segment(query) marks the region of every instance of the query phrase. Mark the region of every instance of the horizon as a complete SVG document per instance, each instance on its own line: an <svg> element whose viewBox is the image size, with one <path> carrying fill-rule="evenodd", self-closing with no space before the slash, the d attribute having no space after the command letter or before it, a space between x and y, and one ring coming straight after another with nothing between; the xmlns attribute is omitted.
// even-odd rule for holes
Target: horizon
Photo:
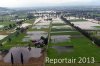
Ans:
<svg viewBox="0 0 100 66"><path fill-rule="evenodd" d="M53 7L66 6L100 6L99 0L94 0L96 1L92 0L80 0L82 1L78 0L61 0L63 1L59 0L35 0L37 1L33 0L28 0L30 1L26 0L1 0L0 3L0 7L14 8L18 8L27 7L25 8L30 7Z"/></svg>

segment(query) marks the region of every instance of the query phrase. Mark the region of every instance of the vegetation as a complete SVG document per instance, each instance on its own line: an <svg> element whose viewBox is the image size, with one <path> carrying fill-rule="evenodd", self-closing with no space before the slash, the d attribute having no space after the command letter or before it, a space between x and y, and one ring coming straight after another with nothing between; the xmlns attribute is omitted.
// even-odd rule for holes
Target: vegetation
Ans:
<svg viewBox="0 0 100 66"><path fill-rule="evenodd" d="M68 24L73 27L81 33L88 38L98 46L100 46L100 42L99 44L100 39L96 38L95 36L91 36L91 34L87 32L84 30L83 30L80 28L76 26L73 25L75 24L72 24L67 20L64 18L63 19L63 15L61 18Z"/></svg>
<svg viewBox="0 0 100 66"><path fill-rule="evenodd" d="M72 58L85 57L95 57L95 63L93 64L86 64L88 63L84 64L77 64L77 61L75 64L71 64L63 63L60 64L56 63L58 64L54 64L50 63L52 64L46 63L46 66L52 66L50 65L55 66L62 66L60 65L67 66L65 65L72 66L96 66L100 63L98 63L100 59L99 53L100 54L99 52L100 48L96 46L96 45L91 42L91 40L89 40L86 36L82 36L85 34L83 34L77 29L79 31L71 32L67 32L55 33L51 33L51 35L67 35L65 34L73 36L71 38L70 36L70 41L67 41L59 43L49 43L48 45L49 47L47 51L47 57L51 58L52 59L59 58L57 59L61 58L59 59L64 58L70 58L74 57ZM54 46L73 46L73 48L74 46L73 51L69 52L63 52L59 53L56 49L52 48ZM70 26L75 26L72 24L70 25L69 23ZM79 36L80 36L82 37L77 37ZM74 37L75 35L76 37ZM68 22L67 23L68 25Z"/></svg>
<svg viewBox="0 0 100 66"><path fill-rule="evenodd" d="M23 29L25 28L17 28L16 30L12 30L16 32L8 34L8 36L1 40L0 41L1 44L0 49L1 51L8 50L12 47L21 46L29 46L27 45L31 42L23 42L22 40L26 35L26 31L28 30L32 27L29 27L29 29L27 28ZM14 22L10 22L12 23L8 22L7 23L5 22L1 23L2 24L7 25L7 28L12 28L12 29L5 30L8 31L9 31L15 28L17 27ZM32 19L30 21L28 20L24 22L28 23L32 23L34 22L35 19ZM21 22L20 25L22 24ZM5 32L4 30L3 32ZM14 24L13 25L13 23L14 23ZM33 21L33 22L32 22L32 21ZM14 28L13 28L13 27L14 27Z"/></svg>

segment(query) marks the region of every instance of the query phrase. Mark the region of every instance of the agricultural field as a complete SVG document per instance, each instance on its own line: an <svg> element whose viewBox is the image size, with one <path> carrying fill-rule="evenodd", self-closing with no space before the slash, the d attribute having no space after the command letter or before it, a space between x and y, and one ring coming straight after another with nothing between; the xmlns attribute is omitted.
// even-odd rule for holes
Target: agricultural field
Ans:
<svg viewBox="0 0 100 66"><path fill-rule="evenodd" d="M98 66L100 61L100 55L99 57L100 51L99 53L100 48L96 45L90 40L82 34L77 30L64 22L60 17L54 18L52 16L52 20L45 20L45 18L43 17L38 17L36 18L28 19L24 21L21 25L16 25L14 28L6 30L0 30L0 42L2 43L0 47L0 51L5 52L6 52L1 55L1 58L3 55L4 60L2 61L9 63L7 62L11 63L8 56L12 57L10 55L12 52L14 56L14 59L16 59L16 62L14 63L20 63L18 64L22 63L18 61L20 58L19 52L23 54L24 54L25 59L24 63L26 64L26 63L30 64L32 61L33 65L38 66L38 64L44 66L42 65L49 66L62 66L60 65L67 66L65 65L76 66L74 65L79 66ZM70 19L71 22L72 23L77 26L91 33L91 35L96 36L100 35L99 34L99 32L97 32L97 29L99 25L100 24L96 24L88 21L84 19L85 20L83 20L76 18L73 17L73 18ZM53 59L57 59L70 58L74 58L78 60L74 63L60 63L62 64L57 63L53 64L54 63L49 63L45 62L45 60L47 57ZM83 58L85 57L90 59L92 58L94 59L89 61L91 62L86 63L78 63L79 61L79 57ZM8 23L4 22L6 23L1 23L2 25L6 25L6 26L10 24L14 24L15 22ZM49 44L43 44L43 39L49 42L47 43ZM16 53L17 54L19 55L17 57ZM20 29L18 28L22 28L23 29ZM38 62L35 61L38 60ZM14 54L15 52L16 54ZM31 60L30 58L31 56ZM87 24L89 25L86 25ZM71 20L72 19L72 21Z"/></svg>
<svg viewBox="0 0 100 66"><path fill-rule="evenodd" d="M100 0L35 0L1 0L0 3L0 66L100 66Z"/></svg>
<svg viewBox="0 0 100 66"><path fill-rule="evenodd" d="M51 36L51 41L49 45L47 46L49 46L47 52L47 57L49 57L51 59L59 58L57 59L66 58L70 58L74 57L72 58L77 58L78 59L78 60L77 59L76 63L71 64L69 63L64 63L66 64L62 63L61 64L57 63L53 64L54 63L48 64L50 63L46 63L46 66L52 66L50 65L55 66L62 66L60 65L67 66L65 65L72 66L85 66L83 65L88 66L98 66L100 59L98 58L100 58L99 54L100 54L99 52L100 48L98 47L94 44L89 39L84 36L79 32L70 26L70 29L69 26L66 30L66 28L60 28L60 26L58 31L58 28L52 28L51 30L51 34L50 32ZM78 56L79 57L94 57L95 59L95 63L93 64L88 64L90 63L84 64L78 64L78 61L79 61ZM66 25L65 23L64 25L60 25L62 26ZM54 26L56 25L52 25L52 27ZM62 20L61 22L63 22ZM74 23L73 21L72 23ZM75 22L76 24L76 21ZM63 31L60 31L61 30Z"/></svg>
<svg viewBox="0 0 100 66"><path fill-rule="evenodd" d="M1 30L1 32L0 32L0 41L3 44L0 46L0 51L5 52L6 54L5 54L4 53L0 56L5 59L2 61L9 63L10 62L11 63L11 61L9 60L10 57L8 57L11 53L10 52L19 54L19 50L24 54L25 54L26 58L25 58L25 64L26 62L31 63L31 62L35 61L34 58L36 58L36 60L40 60L41 59L41 61L38 62L36 62L33 65L36 65L37 66L38 64L43 65L44 64L44 56L45 56L44 52L41 53L42 50L42 48L35 48L36 47L32 41L35 41L35 40L40 41L41 37L45 37L46 38L48 36L48 31L49 31L49 24L50 24L50 21L47 21L47 22L49 22L49 24L45 26L45 24L44 24L46 21L44 21L44 23L42 23L42 21L41 21L41 23L38 22L37 19L39 19L38 17L37 19L34 18L29 20L27 20L20 25L18 25L14 28L13 29L9 29L9 30L3 31ZM24 50L27 51L27 53L29 54L30 52L34 54L30 54L30 57L32 56L33 57L34 57L33 59L31 57L30 62L27 59L30 59L26 57L29 56L29 55L28 55L23 52ZM16 61L18 61L18 59L16 59L19 56L13 55L16 56L15 59ZM29 46L31 46L30 48L31 48L31 50L28 50ZM22 29L19 30L18 27L22 28ZM16 63L21 63L21 62L16 62ZM5 57L2 57L3 54ZM41 20L43 20L42 18ZM36 20L37 22L35 22ZM6 23L4 25L6 25ZM38 27L40 27L39 29ZM46 27L45 29L44 27ZM23 28L25 28L24 30ZM12 33L9 33L12 32ZM20 49L20 48L22 48ZM22 49L24 49L22 50ZM29 52L29 51L31 51ZM19 58L20 59L20 57ZM35 23L36 23L36 24ZM41 26L41 27L40 26ZM28 29L27 29L28 28ZM16 29L17 29L17 30ZM23 29L23 30L22 30ZM17 50L18 50L18 51Z"/></svg>

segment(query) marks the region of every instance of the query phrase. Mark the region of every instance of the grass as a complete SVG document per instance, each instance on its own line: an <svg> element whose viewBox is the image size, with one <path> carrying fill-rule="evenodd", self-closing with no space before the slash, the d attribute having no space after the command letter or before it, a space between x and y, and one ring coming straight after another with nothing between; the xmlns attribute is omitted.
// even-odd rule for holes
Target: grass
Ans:
<svg viewBox="0 0 100 66"><path fill-rule="evenodd" d="M93 44L91 41L81 34L79 32L75 31L76 32L67 32L55 33L51 33L51 35L69 35L73 36L74 35L78 35L82 37L71 37L70 41L67 41L60 43L55 44L57 43L50 43L48 44L47 57L52 58L50 59L54 59L57 58L55 59L59 58L57 59L61 58L70 58L74 57L72 58L85 57L94 57L96 62L100 62L100 50L99 52L100 48ZM73 50L75 51L70 52L58 53L56 49L50 48L53 46L74 46ZM64 64L66 63L58 64L47 64L46 62L46 66L98 66L99 64L100 63L88 64L80 64L74 63L76 64ZM59 29L61 30L57 29L52 29L52 32L63 31L68 31L65 29Z"/></svg>
<svg viewBox="0 0 100 66"><path fill-rule="evenodd" d="M6 50L4 49L8 50L12 47L19 45L19 46L23 46L27 44L29 44L29 42L22 42L22 40L26 34L20 33L22 34L17 35L19 36L13 36L15 37L11 38L11 42L10 43L7 39L6 42L0 49L1 50Z"/></svg>
<svg viewBox="0 0 100 66"><path fill-rule="evenodd" d="M7 15L3 15L5 16L0 15L0 20L4 19L2 20L7 21L8 21L12 19L14 19L14 17Z"/></svg>
<svg viewBox="0 0 100 66"><path fill-rule="evenodd" d="M71 64L67 64L63 63L64 64L46 64L46 66L99 66L100 64L99 63L89 64L73 64L75 63Z"/></svg>
<svg viewBox="0 0 100 66"><path fill-rule="evenodd" d="M79 38L81 37L75 37L74 39L72 36L70 41L68 41L64 42L55 44L56 43L49 43L48 45L47 56L50 58L67 58L65 57L69 58L74 57L72 58L85 57L95 57L96 62L97 61L100 61L100 48L96 46L93 44L92 43L92 42L78 32L73 29L72 31L74 30L75 32L67 32L55 33L51 33L51 35L69 35L73 36L74 35L79 35L83 37ZM10 49L10 48L15 46L19 44L19 46L25 46L29 44L31 42L22 42L22 40L26 34L20 34L19 36L15 37L13 37L11 42L9 42L5 43L1 48L0 46L0 50L5 50L6 48L6 50ZM53 46L74 46L74 51L72 52L68 52L67 54L67 52L59 54L55 49L51 48ZM100 65L96 63L92 64L76 64L78 63L74 64L68 64L62 63L64 64L46 64L46 66L98 66ZM48 31L48 29L38 29L40 30L36 29L32 29L31 26L28 31ZM71 29L54 29L50 30L55 32L58 31L71 31ZM26 23L33 23L33 22L29 20L29 22L27 19ZM61 25L59 24L58 24L59 26Z"/></svg>
<svg viewBox="0 0 100 66"><path fill-rule="evenodd" d="M100 28L100 26L93 26L96 28Z"/></svg>
<svg viewBox="0 0 100 66"><path fill-rule="evenodd" d="M22 42L22 39L25 38L23 37L27 35L24 33L25 34L21 33L17 36L13 36L15 37L11 38L11 42L10 42L6 40L4 41L6 42L2 47L1 45L0 50L9 50L10 48L18 45L19 46L25 46L29 44L31 42ZM6 26L10 24L14 24L16 22L8 22L4 21L6 22L0 22L0 25L2 25ZM28 23L33 24L35 19L36 18L34 18L30 20L26 20L25 23ZM7 31L2 31L3 33ZM29 27L29 28L30 29L32 26Z"/></svg>
<svg viewBox="0 0 100 66"><path fill-rule="evenodd" d="M15 37L11 38L11 42L7 41L6 42L0 49L1 50L8 50L12 47L14 47L18 45L19 46L25 46L29 44L31 42L22 42L22 39L25 38L23 37L27 35L25 33L21 33L17 36L13 36ZM35 19L30 19L32 20L27 20L26 23L33 23L34 21L33 20ZM6 25L11 24L10 22L6 23L7 22L2 23ZM31 29L31 26L28 28Z"/></svg>
<svg viewBox="0 0 100 66"><path fill-rule="evenodd" d="M32 19L24 21L26 22L24 23L28 23L33 24L35 20L35 18Z"/></svg>
<svg viewBox="0 0 100 66"><path fill-rule="evenodd" d="M15 24L15 22L12 22L7 21L3 22L0 22L0 25L8 26L10 24Z"/></svg>
<svg viewBox="0 0 100 66"><path fill-rule="evenodd" d="M66 42L55 44L49 44L49 47L47 54L48 54L48 57L53 58L64 58L68 57L68 58L72 57L76 58L81 57L95 57L96 62L97 61L100 61L100 55L99 57L100 51L99 53L100 48L92 44L91 41L84 37L80 38L82 39L78 38L72 38L70 42ZM51 49L50 47L53 46L71 46L69 45L73 46L72 45L74 46L74 51L69 53L65 52L66 53L60 53L62 54L57 53L55 49Z"/></svg>
<svg viewBox="0 0 100 66"><path fill-rule="evenodd" d="M93 15L100 17L100 13L96 14L97 13L93 13Z"/></svg>
<svg viewBox="0 0 100 66"><path fill-rule="evenodd" d="M60 31L73 31L75 30L67 29L56 29L55 28L51 29L53 32Z"/></svg>

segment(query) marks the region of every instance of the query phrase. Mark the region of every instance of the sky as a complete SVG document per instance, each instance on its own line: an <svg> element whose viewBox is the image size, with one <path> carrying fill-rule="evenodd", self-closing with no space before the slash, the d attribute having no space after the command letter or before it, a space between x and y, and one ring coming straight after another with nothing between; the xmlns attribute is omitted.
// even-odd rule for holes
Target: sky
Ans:
<svg viewBox="0 0 100 66"><path fill-rule="evenodd" d="M0 0L0 7L36 7L49 6L67 6L80 5L94 5L92 4L96 5L99 5L100 3L99 4L100 0Z"/></svg>

